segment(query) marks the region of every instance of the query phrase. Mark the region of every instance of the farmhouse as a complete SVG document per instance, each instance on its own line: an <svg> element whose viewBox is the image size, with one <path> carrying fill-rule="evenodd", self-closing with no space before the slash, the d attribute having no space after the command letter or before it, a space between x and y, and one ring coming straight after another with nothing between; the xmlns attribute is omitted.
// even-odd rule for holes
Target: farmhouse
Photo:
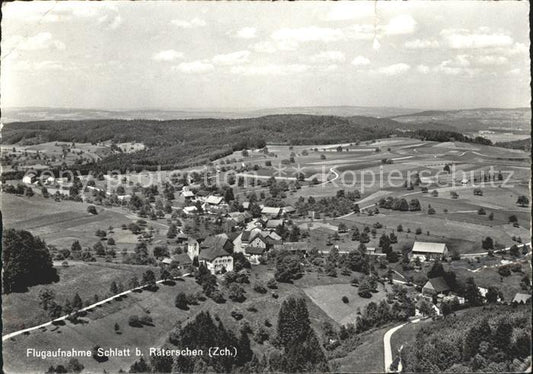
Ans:
<svg viewBox="0 0 533 374"><path fill-rule="evenodd" d="M423 287L421 292L425 295L430 296L436 295L450 291L450 288L447 283L443 277L436 277L438 278L433 278L429 279Z"/></svg>
<svg viewBox="0 0 533 374"><path fill-rule="evenodd" d="M233 271L233 257L227 251L222 248L218 247L208 247L210 248L203 249L200 253L198 260L200 264L204 264L207 268L212 274L216 274L222 272L223 270L228 271Z"/></svg>
<svg viewBox="0 0 533 374"><path fill-rule="evenodd" d="M447 247L445 243L423 242L415 242L413 246L411 256L413 259L417 257L425 259L438 258L446 255L448 251Z"/></svg>

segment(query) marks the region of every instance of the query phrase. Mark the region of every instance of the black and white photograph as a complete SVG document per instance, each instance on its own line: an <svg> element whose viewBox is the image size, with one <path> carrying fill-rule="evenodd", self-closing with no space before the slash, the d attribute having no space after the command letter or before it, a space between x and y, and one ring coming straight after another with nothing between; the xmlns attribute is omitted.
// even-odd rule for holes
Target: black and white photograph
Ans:
<svg viewBox="0 0 533 374"><path fill-rule="evenodd" d="M360 1L14 1L1 4L0 165L2 373L532 373L531 120L530 2L526 1Z"/></svg>

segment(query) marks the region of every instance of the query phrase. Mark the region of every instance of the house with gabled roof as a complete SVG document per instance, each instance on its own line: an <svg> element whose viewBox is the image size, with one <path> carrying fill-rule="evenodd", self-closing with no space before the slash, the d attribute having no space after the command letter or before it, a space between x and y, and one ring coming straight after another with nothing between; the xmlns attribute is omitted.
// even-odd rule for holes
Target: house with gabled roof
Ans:
<svg viewBox="0 0 533 374"><path fill-rule="evenodd" d="M281 212L282 209L278 207L268 207L264 206L266 207L262 207L261 214L266 216L270 218L276 218L280 216Z"/></svg>
<svg viewBox="0 0 533 374"><path fill-rule="evenodd" d="M283 226L284 222L284 220L282 219L270 219L266 222L265 227L266 228L271 230L275 230L278 226Z"/></svg>
<svg viewBox="0 0 533 374"><path fill-rule="evenodd" d="M210 195L205 199L206 204L213 206L218 206L225 203L224 197L220 196Z"/></svg>
<svg viewBox="0 0 533 374"><path fill-rule="evenodd" d="M521 304L525 304L529 302L531 298L531 294L517 293L514 297L512 301L512 303Z"/></svg>
<svg viewBox="0 0 533 374"><path fill-rule="evenodd" d="M204 264L211 273L215 274L226 271L233 271L233 258L231 254L233 251L233 244L226 235L218 235L216 236L211 236L205 239L200 245L200 252L198 258L199 264Z"/></svg>
<svg viewBox="0 0 533 374"><path fill-rule="evenodd" d="M198 260L199 264L204 264L212 274L216 274L227 271L233 271L233 258L230 253L222 249L212 248L208 248L201 251Z"/></svg>
<svg viewBox="0 0 533 374"><path fill-rule="evenodd" d="M296 211L296 209L292 206L286 206L282 208L282 213L285 214L289 215L295 213Z"/></svg>
<svg viewBox="0 0 533 374"><path fill-rule="evenodd" d="M435 277L437 278L432 278L428 280L421 290L424 295L431 296L449 292L450 288L446 281L443 277Z"/></svg>

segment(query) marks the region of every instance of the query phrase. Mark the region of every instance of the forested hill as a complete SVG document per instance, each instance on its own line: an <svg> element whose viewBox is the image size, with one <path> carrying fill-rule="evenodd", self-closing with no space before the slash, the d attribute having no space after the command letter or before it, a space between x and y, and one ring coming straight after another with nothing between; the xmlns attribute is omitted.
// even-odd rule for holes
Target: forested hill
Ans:
<svg viewBox="0 0 533 374"><path fill-rule="evenodd" d="M261 147L270 142L294 144L321 144L343 142L351 142L386 137L401 130L434 129L442 129L443 125L433 124L403 124L393 120L359 116L349 117L300 115L273 115L256 118L238 119L200 119L161 121L147 120L96 120L19 122L6 124L2 130L3 142L8 144L21 143L27 144L53 141L84 142L94 143L103 141L124 142L136 141L144 143L149 149L131 154L115 155L101 162L108 168L121 168L125 165L136 168L151 167L160 164L163 168L180 167L204 163L208 160L213 160L236 150L253 147Z"/></svg>

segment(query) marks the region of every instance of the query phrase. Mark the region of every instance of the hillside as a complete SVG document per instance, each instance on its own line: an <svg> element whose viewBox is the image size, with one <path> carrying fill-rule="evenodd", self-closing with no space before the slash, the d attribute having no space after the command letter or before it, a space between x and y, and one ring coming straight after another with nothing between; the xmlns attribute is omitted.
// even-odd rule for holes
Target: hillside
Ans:
<svg viewBox="0 0 533 374"><path fill-rule="evenodd" d="M277 114L302 114L315 115L352 116L387 117L402 115L416 112L416 109L407 108L385 107L343 106L319 106L315 107L290 107L259 109L240 109L236 108L216 109L152 109L148 108L144 109L113 110L77 108L14 107L2 109L2 119L4 123L29 121L60 120L87 120L110 119L124 119L128 120L137 119L167 120L213 118L233 119L244 118L254 118Z"/></svg>
<svg viewBox="0 0 533 374"><path fill-rule="evenodd" d="M418 123L437 122L449 125L455 127L460 131L497 130L529 131L531 118L531 110L528 108L514 108L510 109L492 108L480 108L473 109L442 111L427 111L390 117L396 121L403 123Z"/></svg>
<svg viewBox="0 0 533 374"><path fill-rule="evenodd" d="M236 150L263 147L267 143L308 144L345 143L386 137L401 130L414 130L422 128L442 129L447 127L437 124L402 124L393 120L359 116L347 117L300 115L273 115L256 118L244 119L199 119L166 121L146 120L91 120L69 121L38 121L11 123L5 125L3 131L3 143L8 144L32 144L57 141L89 143L94 143L111 140L116 143L142 141L149 149L131 154L118 154L103 159L99 164L108 169L120 169L126 167L139 169L154 167L159 164L163 168L170 168L201 164L229 154Z"/></svg>

